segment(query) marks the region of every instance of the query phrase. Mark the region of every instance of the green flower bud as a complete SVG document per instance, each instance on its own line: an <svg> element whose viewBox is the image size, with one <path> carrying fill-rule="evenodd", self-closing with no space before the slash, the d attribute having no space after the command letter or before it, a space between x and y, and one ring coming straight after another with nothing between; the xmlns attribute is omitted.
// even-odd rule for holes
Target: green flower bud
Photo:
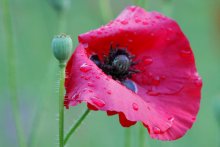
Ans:
<svg viewBox="0 0 220 147"><path fill-rule="evenodd" d="M71 53L72 49L72 40L69 35L61 34L63 35L58 35L53 38L52 43L52 47L54 55L55 56L57 60L59 60L60 63L65 63L68 59Z"/></svg>
<svg viewBox="0 0 220 147"><path fill-rule="evenodd" d="M62 11L66 9L70 6L70 0L49 0L49 1L54 9L57 11Z"/></svg>

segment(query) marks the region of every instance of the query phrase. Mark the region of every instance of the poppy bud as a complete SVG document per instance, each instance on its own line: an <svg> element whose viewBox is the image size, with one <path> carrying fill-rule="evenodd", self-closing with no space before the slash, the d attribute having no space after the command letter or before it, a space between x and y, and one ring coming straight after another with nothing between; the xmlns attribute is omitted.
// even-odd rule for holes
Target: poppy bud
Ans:
<svg viewBox="0 0 220 147"><path fill-rule="evenodd" d="M52 47L54 55L55 56L57 60L59 60L60 63L65 63L68 59L71 53L72 47L72 40L69 35L61 34L63 35L58 35L53 38L52 43Z"/></svg>
<svg viewBox="0 0 220 147"><path fill-rule="evenodd" d="M51 0L48 2L50 2L53 8L57 11L62 11L68 8L69 5L70 7L70 0Z"/></svg>

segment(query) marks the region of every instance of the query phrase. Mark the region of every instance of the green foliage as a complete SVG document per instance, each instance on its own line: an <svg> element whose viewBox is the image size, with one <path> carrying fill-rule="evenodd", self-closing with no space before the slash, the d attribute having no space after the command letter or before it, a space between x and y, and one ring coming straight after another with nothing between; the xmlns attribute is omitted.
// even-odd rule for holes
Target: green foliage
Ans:
<svg viewBox="0 0 220 147"><path fill-rule="evenodd" d="M22 122L28 142L30 147L53 147L57 145L58 123L56 119L56 115L58 111L58 96L56 82L58 70L56 59L53 56L50 45L53 36L59 32L58 27L59 22L57 15L47 0L37 0L33 1L27 0L10 0L13 29L15 41L16 63L18 98L20 105L20 112L22 115ZM219 43L220 37L214 28L215 19L213 10L215 7L211 5L212 1L204 0L180 0L172 1L171 11L165 11L168 9L163 7L165 2L164 0L149 0L145 2L146 9L160 11L172 17L178 22L190 41L195 54L198 70L203 79L204 85L200 111L196 122L191 130L182 138L173 142L165 142L153 140L146 136L146 147L215 147L219 146L218 141L220 135L213 109L213 98L220 93L220 52ZM124 130L120 125L117 117L107 117L104 112L91 112L82 125L70 139L69 146L86 147L122 147L124 142ZM66 33L73 37L73 46L75 47L77 43L77 35L79 34L98 27L111 16L115 16L126 6L133 3L131 0L111 1L112 14L104 18L100 8L99 0L72 0L66 15ZM11 147L17 146L14 124L12 117L12 107L10 104L8 85L7 81L8 75L7 70L7 49L5 43L5 33L3 24L2 1L0 1L0 78L0 97L1 101L0 106L0 146ZM82 105L65 111L65 131L75 121L84 110L86 106ZM138 145L138 125L131 128L132 133L132 146Z"/></svg>

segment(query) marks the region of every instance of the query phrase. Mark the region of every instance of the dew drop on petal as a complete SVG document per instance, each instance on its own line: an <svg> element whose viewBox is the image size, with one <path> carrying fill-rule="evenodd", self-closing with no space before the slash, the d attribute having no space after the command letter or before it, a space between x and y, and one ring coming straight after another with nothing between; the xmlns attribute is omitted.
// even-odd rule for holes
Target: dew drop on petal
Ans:
<svg viewBox="0 0 220 147"><path fill-rule="evenodd" d="M158 86L159 85L161 80L159 76L155 76L157 77L154 77L151 84L154 85Z"/></svg>
<svg viewBox="0 0 220 147"><path fill-rule="evenodd" d="M88 65L85 63L80 66L80 71L85 72L87 72L91 70L92 68Z"/></svg>
<svg viewBox="0 0 220 147"><path fill-rule="evenodd" d="M161 133L161 129L157 127L153 127L153 133L156 134L160 134Z"/></svg>
<svg viewBox="0 0 220 147"><path fill-rule="evenodd" d="M96 79L100 79L100 75L99 77L97 74Z"/></svg>
<svg viewBox="0 0 220 147"><path fill-rule="evenodd" d="M153 37L156 35L153 33L151 33L150 36Z"/></svg>
<svg viewBox="0 0 220 147"><path fill-rule="evenodd" d="M159 96L161 94L158 92L149 90L148 92L147 90L147 94L151 96Z"/></svg>
<svg viewBox="0 0 220 147"><path fill-rule="evenodd" d="M93 104L94 104L99 107L104 107L105 106L105 102L102 100L95 97L91 97L93 98L90 98Z"/></svg>
<svg viewBox="0 0 220 147"><path fill-rule="evenodd" d="M135 20L136 24L137 23L141 22L141 19L137 18Z"/></svg>
<svg viewBox="0 0 220 147"><path fill-rule="evenodd" d="M169 117L168 120L167 125L170 127L172 127L173 123L175 119L174 117Z"/></svg>
<svg viewBox="0 0 220 147"><path fill-rule="evenodd" d="M108 89L107 94L111 95L109 94L111 94L113 93L109 90Z"/></svg>
<svg viewBox="0 0 220 147"><path fill-rule="evenodd" d="M121 24L126 25L128 24L128 21L127 20L123 20L122 19Z"/></svg>
<svg viewBox="0 0 220 147"><path fill-rule="evenodd" d="M181 58L182 57L188 57L192 54L191 50L184 49L180 51Z"/></svg>
<svg viewBox="0 0 220 147"><path fill-rule="evenodd" d="M130 8L129 6L129 10L132 12L134 12L136 8L135 6L131 6Z"/></svg>
<svg viewBox="0 0 220 147"><path fill-rule="evenodd" d="M97 31L97 34L101 35L102 33L102 31Z"/></svg>
<svg viewBox="0 0 220 147"><path fill-rule="evenodd" d="M86 77L83 79L88 80L90 79L90 77Z"/></svg>
<svg viewBox="0 0 220 147"><path fill-rule="evenodd" d="M143 21L142 24L144 25L148 25L148 22L147 21Z"/></svg>
<svg viewBox="0 0 220 147"><path fill-rule="evenodd" d="M202 80L199 76L198 79L194 80L196 81L194 82L197 87L201 87L202 85Z"/></svg>
<svg viewBox="0 0 220 147"><path fill-rule="evenodd" d="M135 111L137 111L139 108L137 104L135 103L133 103L132 106Z"/></svg>
<svg viewBox="0 0 220 147"><path fill-rule="evenodd" d="M154 60L150 57L144 57L143 59L143 63L147 65L150 65L153 61Z"/></svg>
<svg viewBox="0 0 220 147"><path fill-rule="evenodd" d="M90 87L94 87L94 84L90 82L89 82L86 84Z"/></svg>

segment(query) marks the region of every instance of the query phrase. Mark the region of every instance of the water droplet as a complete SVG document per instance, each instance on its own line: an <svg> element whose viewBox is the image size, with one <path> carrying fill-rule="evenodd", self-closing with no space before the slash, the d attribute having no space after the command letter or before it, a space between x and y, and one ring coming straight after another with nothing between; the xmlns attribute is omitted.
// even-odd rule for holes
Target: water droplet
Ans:
<svg viewBox="0 0 220 147"><path fill-rule="evenodd" d="M80 96L80 94L78 93L76 94L74 94L71 99L73 99L77 100Z"/></svg>
<svg viewBox="0 0 220 147"><path fill-rule="evenodd" d="M102 33L103 32L99 30L98 32L97 30L97 34L101 35Z"/></svg>
<svg viewBox="0 0 220 147"><path fill-rule="evenodd" d="M161 133L161 129L157 127L153 127L153 133L156 134L160 134Z"/></svg>
<svg viewBox="0 0 220 147"><path fill-rule="evenodd" d="M167 125L170 127L172 127L173 123L175 119L174 117L169 117L168 120Z"/></svg>
<svg viewBox="0 0 220 147"><path fill-rule="evenodd" d="M136 8L135 6L131 6L130 8L129 6L129 10L132 12L134 12Z"/></svg>
<svg viewBox="0 0 220 147"><path fill-rule="evenodd" d="M126 25L128 24L128 21L127 20L123 20L122 19L121 24Z"/></svg>
<svg viewBox="0 0 220 147"><path fill-rule="evenodd" d="M141 19L137 18L135 20L136 24L137 23L141 22Z"/></svg>
<svg viewBox="0 0 220 147"><path fill-rule="evenodd" d="M113 93L109 90L108 89L107 94L111 95L109 94L111 94Z"/></svg>
<svg viewBox="0 0 220 147"><path fill-rule="evenodd" d="M88 92L92 93L94 92L90 89L89 88Z"/></svg>
<svg viewBox="0 0 220 147"><path fill-rule="evenodd" d="M197 119L194 117L192 117L192 120L195 121Z"/></svg>
<svg viewBox="0 0 220 147"><path fill-rule="evenodd" d="M96 79L100 79L100 75L99 77L97 74Z"/></svg>
<svg viewBox="0 0 220 147"><path fill-rule="evenodd" d="M99 107L104 107L105 106L105 102L102 100L95 97L91 97L93 98L90 98L93 104L94 104Z"/></svg>
<svg viewBox="0 0 220 147"><path fill-rule="evenodd" d="M147 94L151 96L159 96L161 94L158 92L149 90L148 92L147 90Z"/></svg>
<svg viewBox="0 0 220 147"><path fill-rule="evenodd" d="M171 40L168 36L166 39L166 41L170 41Z"/></svg>
<svg viewBox="0 0 220 147"><path fill-rule="evenodd" d="M88 48L88 43L83 43L83 47L86 48Z"/></svg>
<svg viewBox="0 0 220 147"><path fill-rule="evenodd" d="M80 66L80 70L83 72L87 72L91 70L92 68L88 65L85 63Z"/></svg>
<svg viewBox="0 0 220 147"><path fill-rule="evenodd" d="M156 35L154 33L150 33L150 36L153 37Z"/></svg>
<svg viewBox="0 0 220 147"><path fill-rule="evenodd" d="M169 30L170 32L174 30L172 28L168 28L168 32Z"/></svg>
<svg viewBox="0 0 220 147"><path fill-rule="evenodd" d="M152 83L150 84L155 85L157 85L155 86L159 85L161 80L159 76L157 76L152 79Z"/></svg>
<svg viewBox="0 0 220 147"><path fill-rule="evenodd" d="M86 84L90 87L94 87L94 84L90 82L89 82Z"/></svg>
<svg viewBox="0 0 220 147"><path fill-rule="evenodd" d="M148 22L147 21L143 21L142 24L144 25L148 25Z"/></svg>
<svg viewBox="0 0 220 147"><path fill-rule="evenodd" d="M144 57L143 60L144 64L149 65L153 62L153 59L150 57Z"/></svg>
<svg viewBox="0 0 220 147"><path fill-rule="evenodd" d="M180 51L180 55L183 57L187 57L191 56L192 53L191 50L187 49L184 49Z"/></svg>
<svg viewBox="0 0 220 147"><path fill-rule="evenodd" d="M90 79L90 77L86 77L83 79L88 80Z"/></svg>
<svg viewBox="0 0 220 147"><path fill-rule="evenodd" d="M158 19L161 19L162 16L158 14L159 15L156 15L157 20Z"/></svg>
<svg viewBox="0 0 220 147"><path fill-rule="evenodd" d="M135 83L131 80L127 80L120 82L126 87L132 91L136 93L137 93L137 87Z"/></svg>
<svg viewBox="0 0 220 147"><path fill-rule="evenodd" d="M201 77L197 77L199 78L195 80L195 84L197 87L201 87L202 85L202 81Z"/></svg>
<svg viewBox="0 0 220 147"><path fill-rule="evenodd" d="M135 103L133 103L132 106L135 111L137 111L139 108L137 104Z"/></svg>

